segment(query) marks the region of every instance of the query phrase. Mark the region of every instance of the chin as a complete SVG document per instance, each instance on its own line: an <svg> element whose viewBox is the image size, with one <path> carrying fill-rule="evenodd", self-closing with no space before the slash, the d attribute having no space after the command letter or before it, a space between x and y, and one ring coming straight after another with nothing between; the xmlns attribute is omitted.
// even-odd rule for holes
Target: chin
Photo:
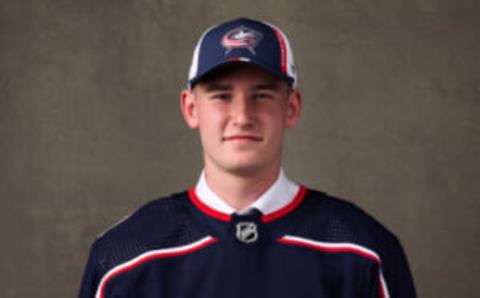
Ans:
<svg viewBox="0 0 480 298"><path fill-rule="evenodd" d="M248 161L249 162L244 161L243 162L231 163L231 164L227 166L227 168L229 172L239 176L251 176L256 174L264 168L266 166L263 164L258 162Z"/></svg>

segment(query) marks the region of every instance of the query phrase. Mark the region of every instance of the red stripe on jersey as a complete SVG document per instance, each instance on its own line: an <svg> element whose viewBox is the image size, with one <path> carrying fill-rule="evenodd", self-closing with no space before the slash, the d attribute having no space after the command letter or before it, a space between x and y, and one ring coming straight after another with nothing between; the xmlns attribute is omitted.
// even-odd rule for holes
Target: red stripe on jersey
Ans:
<svg viewBox="0 0 480 298"><path fill-rule="evenodd" d="M99 285L95 298L105 298L105 290L107 283L117 276L133 269L151 260L167 258L185 255L201 249L213 243L217 242L217 239L212 237L208 236L194 243L177 247L162 249L146 252L139 256L129 261L119 265L110 270L102 279Z"/></svg>
<svg viewBox="0 0 480 298"><path fill-rule="evenodd" d="M195 187L193 187L189 189L188 193L191 200L196 207L205 213L213 217L223 221L230 221L231 219L231 215L220 212L210 207L201 201L197 195L195 189Z"/></svg>
<svg viewBox="0 0 480 298"><path fill-rule="evenodd" d="M334 243L322 242L299 237L295 236L285 236L277 240L277 241L281 243L304 247L312 249L323 252L332 253L351 253L356 254L369 259L373 261L378 264L379 268L379 294L381 298L389 298L388 290L385 282L381 267L381 260L379 256L374 252L369 249L356 244L344 243Z"/></svg>
<svg viewBox="0 0 480 298"><path fill-rule="evenodd" d="M266 223L277 219L284 216L294 210L303 200L307 192L307 188L300 186L299 190L292 201L288 204L280 209L276 211L262 216L262 222ZM230 221L232 217L230 214L223 213L212 208L200 200L195 191L195 187L191 187L188 192L191 200L197 208L208 215L223 221Z"/></svg>
<svg viewBox="0 0 480 298"><path fill-rule="evenodd" d="M269 214L262 216L262 221L265 223L269 222L284 216L294 210L303 200L307 192L307 190L304 186L300 186L300 188L293 200L290 203L278 210Z"/></svg>

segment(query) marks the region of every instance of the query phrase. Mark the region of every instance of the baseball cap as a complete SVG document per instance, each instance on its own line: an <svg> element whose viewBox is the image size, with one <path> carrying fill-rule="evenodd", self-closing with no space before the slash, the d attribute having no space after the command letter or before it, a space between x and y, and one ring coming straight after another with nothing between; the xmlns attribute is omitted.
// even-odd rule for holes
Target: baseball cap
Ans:
<svg viewBox="0 0 480 298"><path fill-rule="evenodd" d="M296 84L297 78L292 51L288 40L285 34L279 29L273 25L260 21L244 18L238 18L212 27L206 30L200 38L195 48L189 73L188 82L189 87L191 87L207 74L216 69L227 64L241 62L254 64L292 85Z"/></svg>

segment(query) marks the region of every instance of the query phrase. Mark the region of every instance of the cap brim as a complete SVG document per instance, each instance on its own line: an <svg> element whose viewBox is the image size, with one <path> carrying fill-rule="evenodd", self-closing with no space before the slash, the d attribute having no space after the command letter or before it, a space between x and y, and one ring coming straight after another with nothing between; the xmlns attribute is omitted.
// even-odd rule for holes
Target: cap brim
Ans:
<svg viewBox="0 0 480 298"><path fill-rule="evenodd" d="M273 75L279 79L286 82L287 84L292 85L294 81L292 78L280 72L280 73L267 65L265 65L256 61L251 61L253 60L247 61L242 60L230 60L224 61L212 67L208 70L200 74L196 77L192 79L188 82L189 87L191 88L196 84L201 81L205 80L209 80L209 77L212 77L216 73L231 65L238 64L246 64L256 66Z"/></svg>

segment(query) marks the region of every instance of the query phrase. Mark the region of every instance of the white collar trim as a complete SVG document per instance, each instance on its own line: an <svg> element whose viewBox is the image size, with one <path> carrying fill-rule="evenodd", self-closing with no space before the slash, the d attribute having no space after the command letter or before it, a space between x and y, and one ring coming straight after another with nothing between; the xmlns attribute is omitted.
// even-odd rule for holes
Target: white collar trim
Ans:
<svg viewBox="0 0 480 298"><path fill-rule="evenodd" d="M227 214L231 214L235 212L240 214L248 212L251 208L256 208L264 214L270 214L282 208L292 202L300 188L298 184L288 179L282 168L277 179L252 205L251 205L242 210L238 211L233 208L213 192L213 190L209 187L205 178L205 173L203 170L196 185L195 191L198 197L204 204L219 212Z"/></svg>

